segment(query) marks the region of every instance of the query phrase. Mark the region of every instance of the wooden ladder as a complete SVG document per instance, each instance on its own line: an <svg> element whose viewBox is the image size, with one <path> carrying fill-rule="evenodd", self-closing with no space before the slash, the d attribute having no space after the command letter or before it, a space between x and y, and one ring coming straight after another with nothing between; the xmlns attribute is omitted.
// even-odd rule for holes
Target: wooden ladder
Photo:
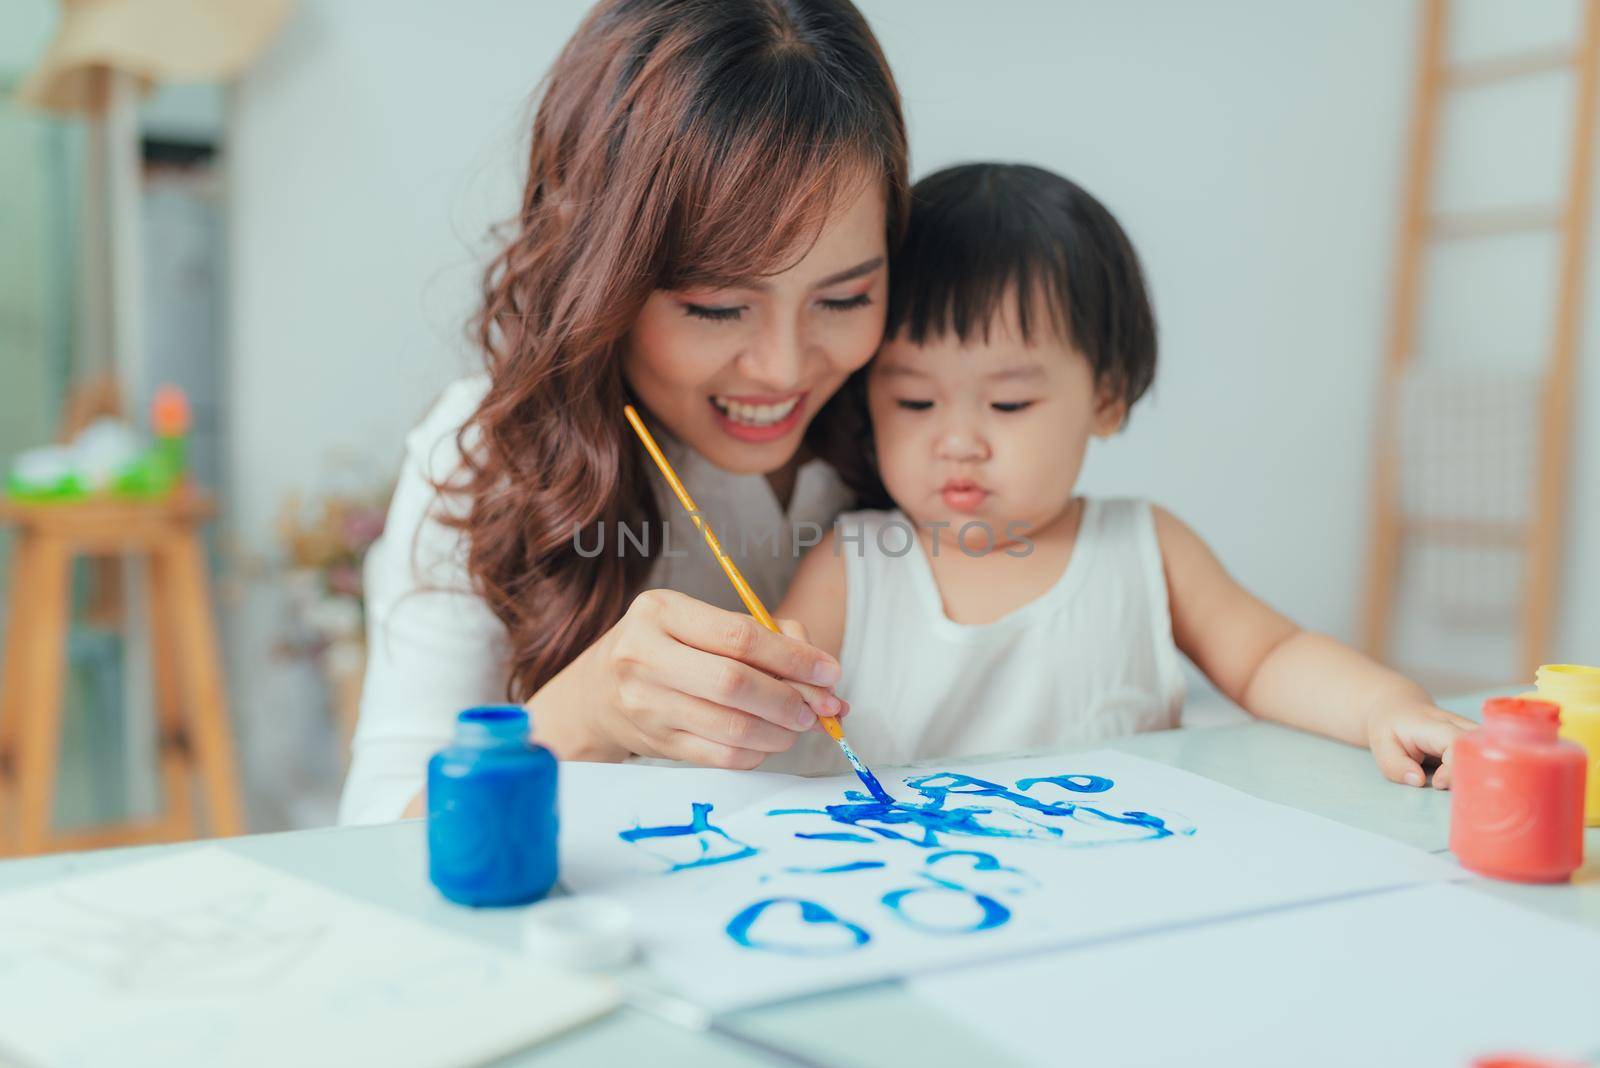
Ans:
<svg viewBox="0 0 1600 1068"><path fill-rule="evenodd" d="M1565 510L1575 354L1580 328L1581 291L1590 209L1600 27L1600 0L1583 0L1579 37L1570 47L1548 48L1457 63L1445 57L1450 0L1424 0L1413 114L1396 259L1390 329L1378 415L1374 499L1360 637L1369 654L1389 658L1402 550L1407 538L1508 548L1522 553L1523 563L1516 662L1525 680L1548 655ZM1538 231L1553 233L1560 243L1552 339L1540 382L1531 509L1525 522L1436 522L1407 515L1399 494L1401 385L1417 348L1417 327L1423 295L1425 251L1434 242ZM1572 71L1575 95L1565 202L1553 205L1517 205L1486 211L1446 215L1433 208L1440 105L1448 93L1562 69Z"/></svg>

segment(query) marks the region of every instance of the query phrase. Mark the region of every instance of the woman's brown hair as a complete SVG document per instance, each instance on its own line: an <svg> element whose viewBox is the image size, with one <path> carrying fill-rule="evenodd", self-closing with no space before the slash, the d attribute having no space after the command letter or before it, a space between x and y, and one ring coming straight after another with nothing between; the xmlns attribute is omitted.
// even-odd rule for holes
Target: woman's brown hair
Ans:
<svg viewBox="0 0 1600 1068"><path fill-rule="evenodd" d="M468 537L467 565L476 588L508 629L511 664L507 696L523 702L617 621L646 580L652 559L639 553L578 556L574 531L624 523L635 529L660 520L645 454L626 435L621 345L652 290L730 284L779 269L803 256L837 200L868 174L883 181L893 246L906 211L906 139L898 94L881 50L862 16L848 0L605 0L592 10L550 70L534 121L525 193L508 242L485 274L483 306L474 324L491 379L487 395L459 433L463 470L440 489L470 502L454 522ZM820 414L810 432L817 437L827 420Z"/></svg>

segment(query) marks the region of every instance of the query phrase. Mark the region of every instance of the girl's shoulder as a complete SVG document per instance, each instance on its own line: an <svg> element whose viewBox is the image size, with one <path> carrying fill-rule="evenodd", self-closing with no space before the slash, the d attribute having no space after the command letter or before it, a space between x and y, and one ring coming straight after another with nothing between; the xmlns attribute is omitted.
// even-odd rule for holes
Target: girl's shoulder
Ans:
<svg viewBox="0 0 1600 1068"><path fill-rule="evenodd" d="M1150 519L1159 509L1150 499L1128 496L1085 496L1085 514L1092 512L1102 521L1118 521L1123 522Z"/></svg>

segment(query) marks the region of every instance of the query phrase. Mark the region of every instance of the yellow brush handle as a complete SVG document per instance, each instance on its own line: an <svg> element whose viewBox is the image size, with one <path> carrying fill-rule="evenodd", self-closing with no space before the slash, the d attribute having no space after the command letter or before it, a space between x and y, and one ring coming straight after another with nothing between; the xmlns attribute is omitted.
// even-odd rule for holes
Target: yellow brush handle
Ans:
<svg viewBox="0 0 1600 1068"><path fill-rule="evenodd" d="M775 633L781 633L780 628L732 561L723 550L713 530L702 518L696 505L668 460L632 405L624 405L625 416L708 546L749 612L765 627ZM826 732L836 741L843 742L843 731L834 716L821 716L820 720Z"/></svg>

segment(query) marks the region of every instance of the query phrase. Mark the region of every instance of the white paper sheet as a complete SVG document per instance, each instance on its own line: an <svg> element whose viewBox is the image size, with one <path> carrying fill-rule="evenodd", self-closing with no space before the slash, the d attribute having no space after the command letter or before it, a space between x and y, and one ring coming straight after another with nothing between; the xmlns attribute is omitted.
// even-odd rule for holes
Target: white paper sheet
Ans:
<svg viewBox="0 0 1600 1068"><path fill-rule="evenodd" d="M1399 890L1082 949L939 973L912 980L913 993L980 1030L999 1046L1032 1064L1228 1065L1232 1068L1405 1065L1409 1068L1462 1068L1484 1054L1516 1052L1590 1063L1600 1058L1600 934L1505 903L1465 887L1436 885Z"/></svg>
<svg viewBox="0 0 1600 1068"><path fill-rule="evenodd" d="M514 956L449 935L219 849L203 849L18 890L0 897L0 1063L82 1066L272 1066L305 1064L468 1065L499 1056L605 1012L618 1001L610 983L541 971Z"/></svg>
<svg viewBox="0 0 1600 1068"><path fill-rule="evenodd" d="M563 878L574 890L599 892L634 905L650 961L687 996L720 1010L942 966L1386 886L1407 885L1460 873L1454 865L1376 836L1259 799L1167 766L1110 751L955 768L978 782L924 770L883 777L895 797L975 819L977 833L928 831L894 812L850 822L861 810L820 811L861 787L852 778L807 779L674 769L566 765L563 770Z"/></svg>

